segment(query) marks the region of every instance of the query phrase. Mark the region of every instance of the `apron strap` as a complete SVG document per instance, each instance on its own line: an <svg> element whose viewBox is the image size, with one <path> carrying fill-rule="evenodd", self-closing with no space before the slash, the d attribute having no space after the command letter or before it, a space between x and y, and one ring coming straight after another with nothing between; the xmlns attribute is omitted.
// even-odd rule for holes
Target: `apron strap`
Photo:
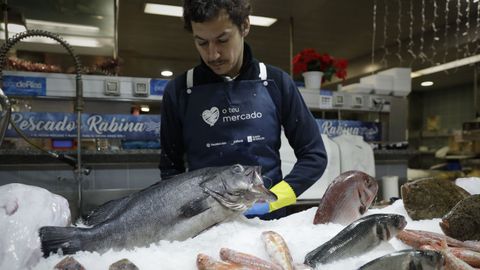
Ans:
<svg viewBox="0 0 480 270"><path fill-rule="evenodd" d="M260 68L259 78L262 80L267 80L267 72L265 64L263 62L259 62L259 70Z"/></svg>
<svg viewBox="0 0 480 270"><path fill-rule="evenodd" d="M192 68L187 71L186 82L187 90L193 87L193 80L194 68Z"/></svg>
<svg viewBox="0 0 480 270"><path fill-rule="evenodd" d="M193 87L193 80L194 68L192 68L187 71L186 80L186 84L187 90ZM260 62L259 65L260 72L259 73L259 78L262 80L267 80L267 72L266 65L262 62Z"/></svg>

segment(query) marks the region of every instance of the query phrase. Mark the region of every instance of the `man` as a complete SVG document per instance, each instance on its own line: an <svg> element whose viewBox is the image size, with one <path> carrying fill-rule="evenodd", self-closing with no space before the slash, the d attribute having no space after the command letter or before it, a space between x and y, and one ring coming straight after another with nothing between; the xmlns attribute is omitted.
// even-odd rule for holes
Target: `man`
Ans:
<svg viewBox="0 0 480 270"><path fill-rule="evenodd" d="M258 202L244 214L248 216L259 216L264 219L280 218L286 214L285 206L295 203L297 197L308 188L323 174L327 161L325 149L315 121L291 78L284 72L277 68L264 64L253 58L251 49L244 41L250 30L249 16L251 9L249 0L184 0L184 25L193 35L195 45L201 57L201 64L167 83L163 99L161 130L161 141L162 149L160 165L162 180L187 170L194 170L205 167L230 165L236 163L261 166L265 184L279 199L273 203ZM298 160L290 173L282 179L281 164L279 154L281 127L294 150Z"/></svg>

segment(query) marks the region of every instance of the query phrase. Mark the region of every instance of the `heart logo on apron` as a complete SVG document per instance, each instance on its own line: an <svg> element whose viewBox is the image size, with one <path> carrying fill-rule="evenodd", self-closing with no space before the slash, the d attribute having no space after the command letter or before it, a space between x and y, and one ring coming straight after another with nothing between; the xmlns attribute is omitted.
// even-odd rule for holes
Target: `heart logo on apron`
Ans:
<svg viewBox="0 0 480 270"><path fill-rule="evenodd" d="M217 107L213 107L209 110L204 110L202 114L202 117L205 122L211 126L213 126L217 121L219 117L219 110Z"/></svg>

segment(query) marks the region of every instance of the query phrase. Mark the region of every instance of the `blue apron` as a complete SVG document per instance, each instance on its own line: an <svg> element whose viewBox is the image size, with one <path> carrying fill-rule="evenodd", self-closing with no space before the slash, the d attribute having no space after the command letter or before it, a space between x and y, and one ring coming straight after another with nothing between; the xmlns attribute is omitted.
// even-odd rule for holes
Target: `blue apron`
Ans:
<svg viewBox="0 0 480 270"><path fill-rule="evenodd" d="M267 79L266 68L264 64L260 62L260 72L258 80L234 81L195 86L193 84L193 68L187 72L187 98L193 102L188 102L184 122L183 135L189 171L212 166L223 166L238 163L245 165L261 165L265 184L268 189L282 179L279 154L281 123L277 109L270 95L268 90L277 91L275 83Z"/></svg>

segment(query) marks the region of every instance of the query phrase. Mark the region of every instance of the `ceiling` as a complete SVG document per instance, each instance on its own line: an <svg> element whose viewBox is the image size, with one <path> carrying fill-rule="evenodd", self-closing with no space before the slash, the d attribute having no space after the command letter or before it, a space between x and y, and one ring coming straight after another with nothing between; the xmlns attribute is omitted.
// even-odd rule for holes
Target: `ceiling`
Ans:
<svg viewBox="0 0 480 270"><path fill-rule="evenodd" d="M478 2L469 1L435 0L364 0L360 1L346 0L252 0L253 15L274 17L279 20L269 28L253 26L246 40L252 47L255 57L264 62L277 66L289 72L291 51L295 54L304 48L313 48L322 53L327 53L337 58L344 58L349 61L348 78L345 82L334 81L324 86L329 89L336 89L338 83L347 84L353 83L374 71L394 67L410 67L414 70L472 55L480 53L478 7ZM78 54L96 54L113 56L113 49L117 48L121 63L120 76L159 77L162 70L169 69L178 74L197 64L199 57L194 47L191 34L184 30L181 18L145 14L143 10L146 0L118 0L118 41L116 48L114 43L115 0L43 0L16 0L8 3L22 10L27 18L98 26L100 30L95 36L110 40L109 45L96 49L76 48ZM414 91L426 90L418 84L424 80L433 80L435 84L427 89L452 88L462 85L473 85L473 66L468 66L413 79L412 86ZM31 44L23 49L54 51L54 44L47 48ZM175 5L181 5L181 1L167 0L152 0L148 2ZM372 65L372 44L374 60ZM448 12L445 3L449 3ZM421 58L423 52L426 56Z"/></svg>

